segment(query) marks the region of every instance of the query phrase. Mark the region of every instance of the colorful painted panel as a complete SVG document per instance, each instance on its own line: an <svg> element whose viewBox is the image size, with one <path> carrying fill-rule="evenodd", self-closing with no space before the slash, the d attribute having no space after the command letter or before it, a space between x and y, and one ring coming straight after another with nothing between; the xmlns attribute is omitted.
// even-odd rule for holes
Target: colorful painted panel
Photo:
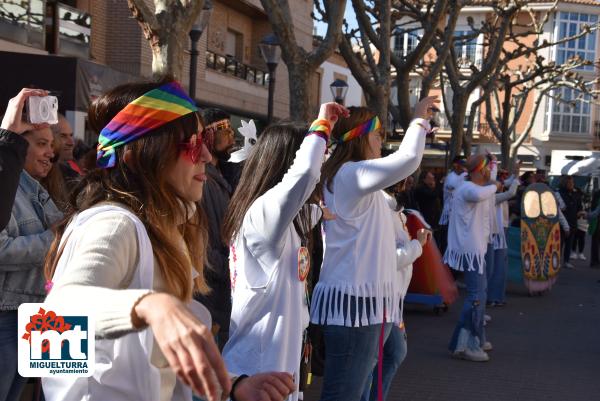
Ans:
<svg viewBox="0 0 600 401"><path fill-rule="evenodd" d="M522 202L521 227L521 252L523 273L525 284L531 290L534 286L536 291L548 290L554 282L559 271L561 262L560 251L561 247L560 228L558 218L558 207L556 199L551 189L546 184L531 184L525 191Z"/></svg>

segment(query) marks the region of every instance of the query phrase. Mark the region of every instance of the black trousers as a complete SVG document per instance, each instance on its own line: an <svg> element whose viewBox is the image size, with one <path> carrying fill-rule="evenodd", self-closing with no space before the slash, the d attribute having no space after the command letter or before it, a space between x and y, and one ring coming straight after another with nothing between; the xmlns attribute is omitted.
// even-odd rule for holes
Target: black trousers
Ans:
<svg viewBox="0 0 600 401"><path fill-rule="evenodd" d="M590 265L592 266L596 265L600 265L600 257L599 253L600 243L600 227L598 227L595 231L591 238L591 258Z"/></svg>
<svg viewBox="0 0 600 401"><path fill-rule="evenodd" d="M572 249L573 252L583 253L585 248L586 232L578 229L576 229L575 232L573 244Z"/></svg>
<svg viewBox="0 0 600 401"><path fill-rule="evenodd" d="M563 253L564 251L563 257L563 261L564 263L568 263L570 261L570 257L576 232L578 230L575 228L571 230L570 230L569 234L564 236L564 244Z"/></svg>

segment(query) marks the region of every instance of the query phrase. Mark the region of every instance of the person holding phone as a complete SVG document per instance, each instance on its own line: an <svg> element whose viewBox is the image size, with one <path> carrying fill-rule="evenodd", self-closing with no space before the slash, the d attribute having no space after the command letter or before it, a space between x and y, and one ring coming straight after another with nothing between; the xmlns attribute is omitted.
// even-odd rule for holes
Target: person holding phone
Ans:
<svg viewBox="0 0 600 401"><path fill-rule="evenodd" d="M23 120L23 112L27 99L32 96L45 96L49 93L43 90L23 88L15 97L10 99L2 120L0 127L0 180L3 184L3 190L0 195L0 230L4 229L9 221L11 212L19 181L19 177L23 169L27 152L28 141L21 135L26 131L47 126L47 124L32 124Z"/></svg>
<svg viewBox="0 0 600 401"><path fill-rule="evenodd" d="M11 178L7 179L9 196L14 196L8 223L0 233L0 280L2 287L0 294L0 370L0 400L18 400L26 380L17 373L18 310L19 304L42 302L45 296L43 266L45 256L54 238L53 227L63 216L40 182L50 172L51 160L54 156L53 147L53 135L47 123L33 124L21 120L24 103L33 97L43 97L48 93L41 90L23 89L16 97L11 100L2 122L2 134L27 141L26 152L22 171L11 171L12 174L18 173L18 186L13 194ZM4 199L8 203L13 199Z"/></svg>

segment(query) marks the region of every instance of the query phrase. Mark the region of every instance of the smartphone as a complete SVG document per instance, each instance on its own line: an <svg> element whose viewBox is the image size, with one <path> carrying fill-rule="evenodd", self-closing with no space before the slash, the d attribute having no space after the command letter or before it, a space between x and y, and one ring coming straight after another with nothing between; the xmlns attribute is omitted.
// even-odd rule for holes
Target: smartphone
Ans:
<svg viewBox="0 0 600 401"><path fill-rule="evenodd" d="M27 121L33 124L39 124L43 123L54 124L58 124L58 100L56 96L32 96L27 99L26 106Z"/></svg>

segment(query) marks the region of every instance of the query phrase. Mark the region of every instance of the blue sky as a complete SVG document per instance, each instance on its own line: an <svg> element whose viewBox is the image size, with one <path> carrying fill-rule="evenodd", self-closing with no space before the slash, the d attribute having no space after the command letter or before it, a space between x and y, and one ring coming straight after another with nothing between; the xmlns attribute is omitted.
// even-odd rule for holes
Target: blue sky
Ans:
<svg viewBox="0 0 600 401"><path fill-rule="evenodd" d="M355 27L356 25L356 16L350 1L348 0L347 1L346 11L345 14L345 18L348 22L351 27ZM326 34L327 26L327 24L320 22L315 22L315 25L317 30L317 34L323 36Z"/></svg>

